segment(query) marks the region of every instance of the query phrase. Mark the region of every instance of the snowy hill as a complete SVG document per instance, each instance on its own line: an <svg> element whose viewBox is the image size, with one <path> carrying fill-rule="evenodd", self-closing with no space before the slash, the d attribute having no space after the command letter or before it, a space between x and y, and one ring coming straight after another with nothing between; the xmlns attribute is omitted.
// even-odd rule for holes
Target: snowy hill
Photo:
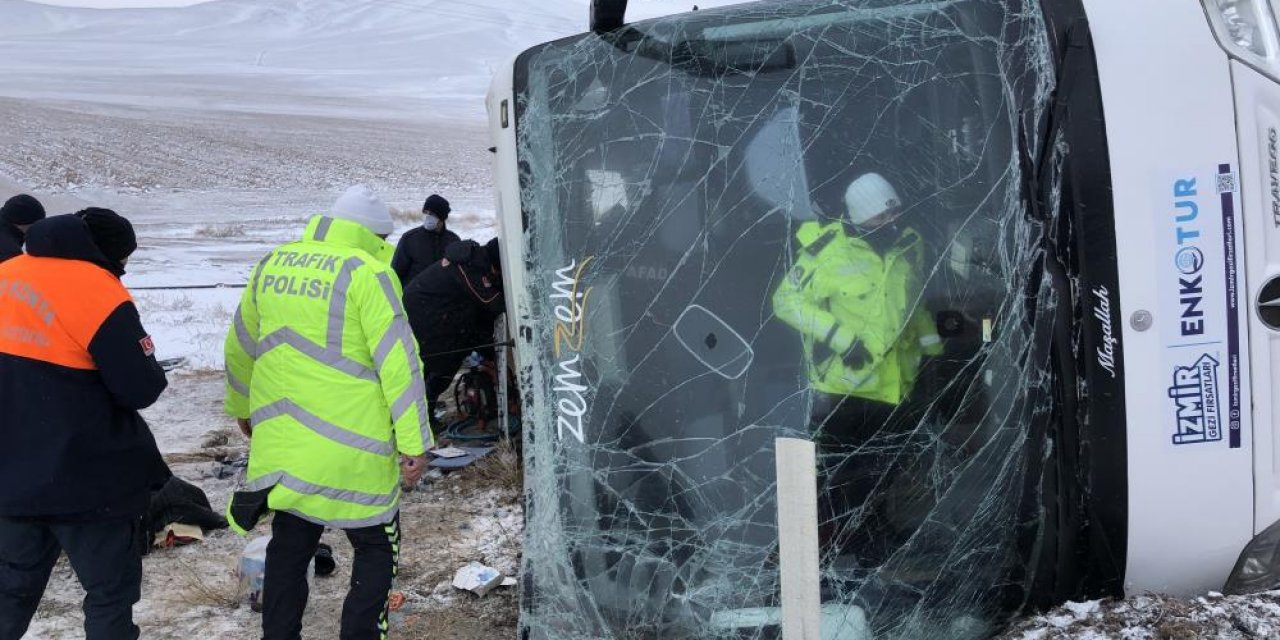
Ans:
<svg viewBox="0 0 1280 640"><path fill-rule="evenodd" d="M375 0L220 0L184 8L100 10L45 6L18 0L0 0L0 67L8 78L0 93L17 97L59 98L163 106L211 107L271 111L291 111L282 96L379 97L431 99L441 101L474 99L483 93L495 65L525 46L575 31L583 8L572 0L548 0L537 9L505 10L500 0Z"/></svg>
<svg viewBox="0 0 1280 640"><path fill-rule="evenodd" d="M21 0L0 0L0 72L5 76L0 95L77 100L151 106L172 106L277 112L314 112L283 98L292 96L371 99L386 98L432 101L427 110L476 113L494 68L526 47L585 30L588 13L586 0L545 0L517 3L506 0L219 0L182 8L100 10L43 5ZM639 0L632 8L633 17L642 18L688 10L697 0ZM702 6L731 3L723 0Z"/></svg>

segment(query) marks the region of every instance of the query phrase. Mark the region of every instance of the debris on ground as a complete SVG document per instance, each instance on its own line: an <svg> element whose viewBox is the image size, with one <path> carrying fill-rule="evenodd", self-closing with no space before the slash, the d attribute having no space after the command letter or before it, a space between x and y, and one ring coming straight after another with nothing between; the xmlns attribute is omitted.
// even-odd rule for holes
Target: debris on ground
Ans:
<svg viewBox="0 0 1280 640"><path fill-rule="evenodd" d="M458 569L453 580L454 588L474 593L478 596L483 597L503 582L503 575L495 569L476 562L472 562Z"/></svg>
<svg viewBox="0 0 1280 640"><path fill-rule="evenodd" d="M468 455L467 451L454 447L445 447L429 451L434 457L449 459L461 457Z"/></svg>
<svg viewBox="0 0 1280 640"><path fill-rule="evenodd" d="M436 456L429 464L429 466L445 470L454 470L468 467L492 453L495 449L491 447L448 447L442 450L434 450L430 453ZM442 456L441 451L448 452Z"/></svg>
<svg viewBox="0 0 1280 640"><path fill-rule="evenodd" d="M266 554L272 536L260 536L249 542L242 553L238 567L237 576L239 586L238 591L238 596L241 602L247 603L253 611L258 612L262 611L262 593L265 576Z"/></svg>
<svg viewBox="0 0 1280 640"><path fill-rule="evenodd" d="M158 360L157 362L165 372L173 372L180 368L186 364L186 358L179 357L177 358L173 358Z"/></svg>
<svg viewBox="0 0 1280 640"><path fill-rule="evenodd" d="M204 541L203 531L199 526L177 523L169 523L154 535L153 548L171 548Z"/></svg>
<svg viewBox="0 0 1280 640"><path fill-rule="evenodd" d="M333 550L331 546L325 543L320 543L313 560L314 573L318 577L328 577L332 575L338 566L333 556Z"/></svg>

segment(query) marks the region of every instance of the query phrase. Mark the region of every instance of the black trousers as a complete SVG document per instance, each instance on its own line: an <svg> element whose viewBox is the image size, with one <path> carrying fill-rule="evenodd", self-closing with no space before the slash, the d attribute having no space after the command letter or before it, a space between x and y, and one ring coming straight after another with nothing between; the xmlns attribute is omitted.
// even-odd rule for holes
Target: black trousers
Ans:
<svg viewBox="0 0 1280 640"><path fill-rule="evenodd" d="M0 520L0 640L18 640L24 635L41 600L52 571L61 552L65 551L73 569L86 592L83 604L86 640L137 640L140 632L132 618L132 606L139 601L142 572L141 549L138 543L141 524L140 519L109 522L65 524L29 520Z"/></svg>
<svg viewBox="0 0 1280 640"><path fill-rule="evenodd" d="M819 490L819 523L820 537L828 549L842 555L852 554L866 567L880 564L910 537L910 532L898 531L889 515L886 496L894 491L901 493L916 485L907 480L916 476L915 464L927 450L928 442L916 433L924 411L908 401L897 405L853 397L817 396L813 418L820 457Z"/></svg>
<svg viewBox="0 0 1280 640"><path fill-rule="evenodd" d="M284 512L275 512L272 530L273 536L268 546L263 589L263 620L264 640L300 640L303 616L309 596L307 577L308 566L317 551L324 527ZM391 523L345 531L355 551L350 587L344 603L341 619L340 640L380 640L386 637L388 629L388 602L398 564L399 540L399 515Z"/></svg>

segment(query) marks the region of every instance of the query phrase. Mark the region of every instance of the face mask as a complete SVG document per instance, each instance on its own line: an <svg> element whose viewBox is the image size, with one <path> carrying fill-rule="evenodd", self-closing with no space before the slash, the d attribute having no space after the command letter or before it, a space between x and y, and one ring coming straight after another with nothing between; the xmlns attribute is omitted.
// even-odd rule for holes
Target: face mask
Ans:
<svg viewBox="0 0 1280 640"><path fill-rule="evenodd" d="M424 219L422 226L428 231L435 231L440 227L441 221L433 215L427 215Z"/></svg>

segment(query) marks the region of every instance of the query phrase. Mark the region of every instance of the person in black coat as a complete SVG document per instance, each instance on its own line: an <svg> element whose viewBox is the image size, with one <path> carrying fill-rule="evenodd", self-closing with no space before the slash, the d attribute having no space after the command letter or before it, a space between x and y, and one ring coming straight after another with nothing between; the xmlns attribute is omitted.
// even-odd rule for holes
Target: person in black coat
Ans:
<svg viewBox="0 0 1280 640"><path fill-rule="evenodd" d="M500 255L496 238L483 246L469 240L453 244L446 250L444 259L428 268L410 282L404 293L405 309L422 354L429 401L434 404L441 393L448 388L465 358L473 351L492 352L494 320L506 310L502 287Z"/></svg>
<svg viewBox="0 0 1280 640"><path fill-rule="evenodd" d="M25 240L25 233L30 226L45 218L46 214L45 210L39 201L30 195L20 194L7 200L0 209L0 263L22 254Z"/></svg>
<svg viewBox="0 0 1280 640"><path fill-rule="evenodd" d="M140 600L142 523L152 493L172 477L139 410L154 404L168 383L154 356L154 343L142 325L137 309L119 278L137 244L130 222L107 209L89 209L77 214L51 217L32 226L26 236L27 253L0 264L0 405L5 409L0 425L0 578L0 638L22 638L35 612L59 555L65 552L84 589L85 630L87 639L137 639L140 632L132 620L132 605Z"/></svg>
<svg viewBox="0 0 1280 640"><path fill-rule="evenodd" d="M451 210L449 202L441 196L433 194L425 201L423 209L424 219L422 225L406 232L400 239L392 261L392 266L399 278L403 287L407 287L414 278L427 268L443 259L448 246L460 240L459 236L446 228L446 222Z"/></svg>

